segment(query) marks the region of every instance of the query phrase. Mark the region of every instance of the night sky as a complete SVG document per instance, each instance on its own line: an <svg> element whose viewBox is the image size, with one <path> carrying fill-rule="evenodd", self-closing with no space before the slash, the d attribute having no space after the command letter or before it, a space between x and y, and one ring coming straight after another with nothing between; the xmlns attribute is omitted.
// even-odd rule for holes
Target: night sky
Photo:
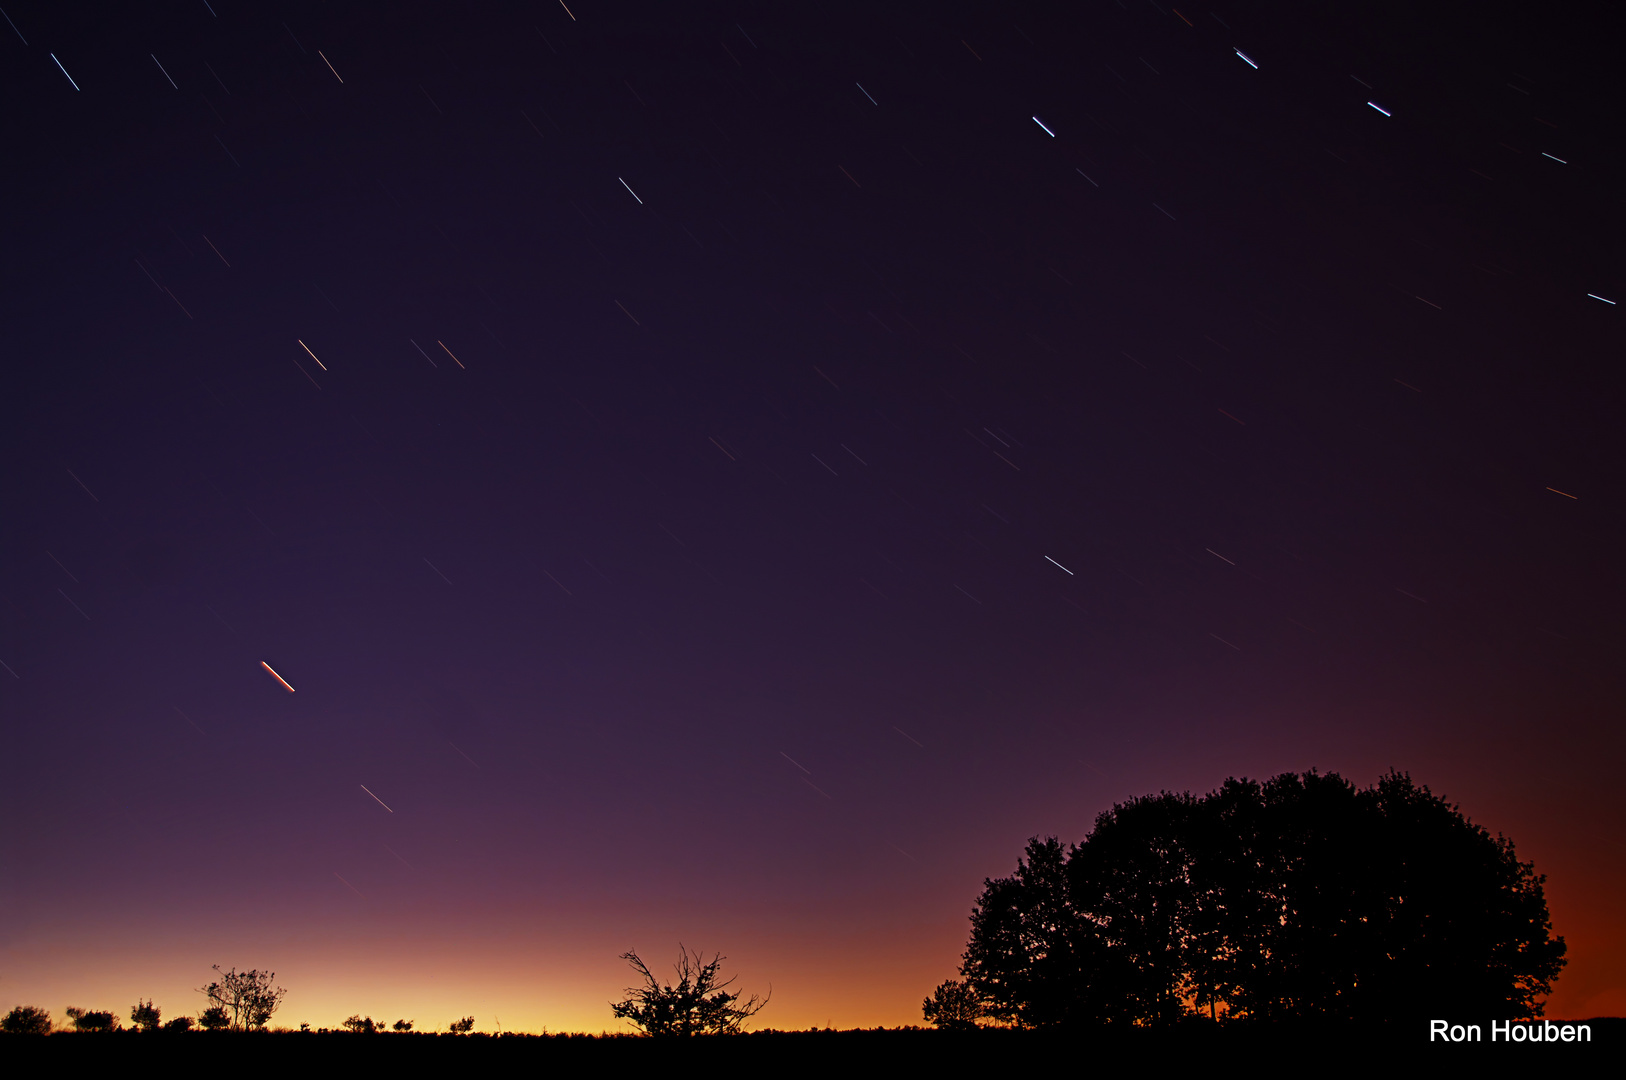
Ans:
<svg viewBox="0 0 1626 1080"><path fill-rule="evenodd" d="M212 966L272 969L290 992L276 1024L329 1026L356 1012L432 1028L473 1013L481 1030L609 1030L629 948L662 967L684 946L723 953L746 990L773 993L759 1026L919 1024L921 998L956 971L982 878L1009 873L1030 835L1078 840L1115 800L1317 767L1365 784L1401 768L1535 860L1570 955L1548 1015L1626 1013L1626 801L1623 797L1623 242L1619 8L1599 3L1029 4L296 4L218 0L126 5L7 0L0 36L4 162L0 515L0 1003L197 1013Z"/></svg>

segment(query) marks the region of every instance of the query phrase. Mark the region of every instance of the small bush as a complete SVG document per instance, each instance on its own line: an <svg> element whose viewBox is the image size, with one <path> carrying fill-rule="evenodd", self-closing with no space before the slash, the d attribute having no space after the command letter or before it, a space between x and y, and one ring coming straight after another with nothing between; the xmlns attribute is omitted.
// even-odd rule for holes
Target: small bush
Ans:
<svg viewBox="0 0 1626 1080"><path fill-rule="evenodd" d="M690 1036L698 1034L732 1034L742 1032L744 1022L765 1008L767 1000L754 995L742 1002L743 991L728 992L726 988L734 979L718 981L722 957L716 954L711 961L705 961L701 953L690 955L680 942L680 958L674 968L680 979L676 985L661 983L634 951L621 955L639 975L644 985L627 989L625 1000L612 1004L612 1013L616 1018L629 1020L650 1036Z"/></svg>

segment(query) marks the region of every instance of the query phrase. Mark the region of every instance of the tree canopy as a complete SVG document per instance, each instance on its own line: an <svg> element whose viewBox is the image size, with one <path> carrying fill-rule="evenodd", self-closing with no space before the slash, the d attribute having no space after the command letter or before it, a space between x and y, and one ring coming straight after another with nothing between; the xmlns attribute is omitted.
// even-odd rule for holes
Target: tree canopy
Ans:
<svg viewBox="0 0 1626 1080"><path fill-rule="evenodd" d="M1283 774L1265 782L1232 779L1205 797L1167 793L1130 800L1101 813L1083 843L1064 846L1057 838L1031 840L1012 877L988 880L975 908L961 971L991 1017L1026 1028L1088 1023L1169 1024L1194 1013L1229 1019L1388 1021L1434 1014L1441 1008L1494 1019L1540 1016L1542 999L1565 962L1563 938L1553 937L1540 874L1516 857L1512 842L1471 823L1457 808L1396 772L1361 790L1337 774Z"/></svg>

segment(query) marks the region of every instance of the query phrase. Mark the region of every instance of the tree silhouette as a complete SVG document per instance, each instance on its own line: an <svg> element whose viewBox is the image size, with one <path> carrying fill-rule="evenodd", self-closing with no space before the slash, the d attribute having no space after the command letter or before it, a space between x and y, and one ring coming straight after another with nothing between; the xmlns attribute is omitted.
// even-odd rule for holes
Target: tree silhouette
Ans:
<svg viewBox="0 0 1626 1080"><path fill-rule="evenodd" d="M971 917L972 932L962 969L984 1003L988 1015L1003 1022L1027 1028L1102 1019L1112 990L1107 986L1109 961L1071 903L1065 871L1070 851L1054 838L1042 840L1031 839L1013 877L987 881Z"/></svg>
<svg viewBox="0 0 1626 1080"><path fill-rule="evenodd" d="M923 1002L923 1016L926 1021L941 1029L950 1030L968 1030L978 1026L977 1021L987 1015L983 1003L976 991L970 984L956 980L946 980L935 989L932 996Z"/></svg>
<svg viewBox="0 0 1626 1080"><path fill-rule="evenodd" d="M70 1005L65 1010L67 1017L73 1022L75 1030L81 1032L110 1032L118 1030L119 1022L111 1011L92 1011Z"/></svg>
<svg viewBox="0 0 1626 1080"><path fill-rule="evenodd" d="M255 970L239 972L234 969L221 974L220 979L200 989L214 1007L223 1010L231 1030L243 1031L262 1029L277 1009L286 993L285 989L273 986L274 973ZM206 1021L203 1026L213 1029ZM221 972L216 964L214 970Z"/></svg>
<svg viewBox="0 0 1626 1080"><path fill-rule="evenodd" d="M1258 782L1232 779L1202 799L1168 793L1131 800L1100 814L1084 843L1066 848L1055 838L1030 841L1013 877L988 880L975 909L962 971L994 1017L1028 1028L1083 1023L1170 1024L1197 1011L1216 1019L1393 1021L1434 1014L1443 1005L1496 1019L1540 1016L1541 999L1565 962L1563 938L1553 938L1540 876L1516 857L1511 841L1491 835L1404 774L1391 773L1362 790L1337 775L1312 772Z"/></svg>
<svg viewBox="0 0 1626 1080"><path fill-rule="evenodd" d="M150 1000L143 1002L139 999L132 1008L130 1015L132 1021L140 1030L149 1032L159 1030L161 1010L152 1004Z"/></svg>
<svg viewBox="0 0 1626 1080"><path fill-rule="evenodd" d="M676 985L661 985L634 951L621 955L642 978L644 985L626 989L627 998L612 1005L613 1016L629 1020L653 1036L738 1033L745 1021L765 1007L768 1001L753 995L742 1003L740 990L730 994L726 989L733 979L717 983L722 957L716 954L708 963L699 952L691 957L680 943L680 958L674 968L680 979Z"/></svg>
<svg viewBox="0 0 1626 1080"><path fill-rule="evenodd" d="M1208 944L1195 968L1204 974L1212 1006L1222 1002L1231 1013L1265 1019L1324 1017L1382 1017L1394 999L1380 987L1386 967L1383 926L1387 892L1405 901L1406 888L1392 879L1382 823L1368 797L1339 776L1283 774L1265 783L1230 780L1206 800L1199 874L1207 904L1200 917Z"/></svg>
<svg viewBox="0 0 1626 1080"><path fill-rule="evenodd" d="M1501 1017L1541 1016L1543 998L1565 963L1563 938L1553 938L1542 882L1531 863L1518 861L1512 841L1470 823L1454 806L1413 785L1408 776L1392 774L1382 778L1370 797L1383 823L1380 850L1388 854L1390 884L1383 911L1383 947L1398 960L1384 989L1404 1014L1423 1015L1430 1003L1448 999L1468 1013Z"/></svg>
<svg viewBox="0 0 1626 1080"><path fill-rule="evenodd" d="M0 1031L10 1034L42 1035L51 1032L52 1023L47 1010L34 1006L18 1005L0 1019Z"/></svg>
<svg viewBox="0 0 1626 1080"><path fill-rule="evenodd" d="M1164 794L1122 803L1110 818L1102 816L1088 840L1073 851L1067 866L1068 890L1074 907L1081 915L1103 977L1097 987L1104 992L1098 1011L1103 1019L1149 1023L1170 1023L1182 1014L1181 992L1186 989L1187 952L1193 936L1196 908L1192 877L1194 858L1191 831L1197 803L1189 796Z"/></svg>

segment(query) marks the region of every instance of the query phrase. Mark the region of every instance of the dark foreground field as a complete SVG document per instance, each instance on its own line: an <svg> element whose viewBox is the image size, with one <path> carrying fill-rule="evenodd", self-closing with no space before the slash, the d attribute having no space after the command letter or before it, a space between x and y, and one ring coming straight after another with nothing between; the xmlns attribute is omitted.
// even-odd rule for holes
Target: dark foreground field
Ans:
<svg viewBox="0 0 1626 1080"><path fill-rule="evenodd" d="M951 1075L1039 1068L1041 1062L1068 1063L1078 1068L1181 1066L1212 1068L1215 1063L1319 1062L1318 1068L1339 1072L1342 1063L1404 1068L1414 1062L1437 1064L1516 1062L1527 1068L1563 1067L1570 1076L1618 1063L1626 1043L1626 1018L1591 1019L1591 1044L1430 1044L1426 1025L1404 1030L1373 1028L1196 1028L1182 1031L1070 1032L887 1030L772 1032L671 1041L621 1036L255 1033L251 1034L60 1034L42 1037L0 1037L0 1067L15 1065L72 1070L80 1076L92 1069L227 1067L243 1075L270 1075L300 1068L480 1069L523 1068L597 1069L763 1067L807 1071L834 1067L932 1069Z"/></svg>

